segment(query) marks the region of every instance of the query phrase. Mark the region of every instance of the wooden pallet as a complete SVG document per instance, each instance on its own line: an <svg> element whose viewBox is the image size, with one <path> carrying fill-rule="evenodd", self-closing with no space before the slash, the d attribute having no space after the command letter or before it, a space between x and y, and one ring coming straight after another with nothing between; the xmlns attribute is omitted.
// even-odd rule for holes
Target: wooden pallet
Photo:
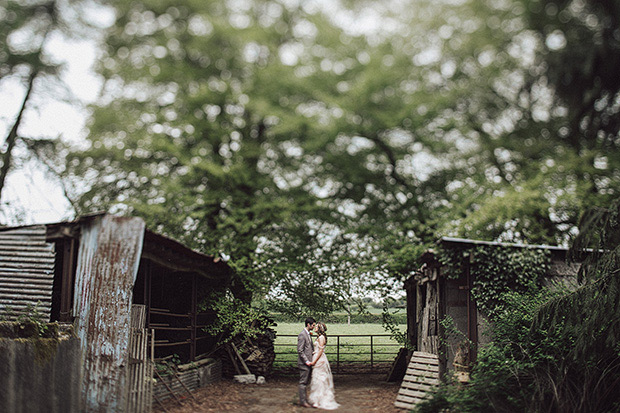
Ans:
<svg viewBox="0 0 620 413"><path fill-rule="evenodd" d="M414 352L409 363L395 402L395 407L406 409L413 409L415 405L424 399L429 391L439 384L439 363L438 356L434 354L422 352Z"/></svg>

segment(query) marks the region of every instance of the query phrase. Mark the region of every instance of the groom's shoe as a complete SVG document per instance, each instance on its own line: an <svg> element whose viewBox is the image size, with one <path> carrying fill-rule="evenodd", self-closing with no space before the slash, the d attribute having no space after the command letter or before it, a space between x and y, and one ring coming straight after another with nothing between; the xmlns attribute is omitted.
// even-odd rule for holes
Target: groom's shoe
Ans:
<svg viewBox="0 0 620 413"><path fill-rule="evenodd" d="M300 405L303 407L310 408L312 407L309 403L305 402Z"/></svg>

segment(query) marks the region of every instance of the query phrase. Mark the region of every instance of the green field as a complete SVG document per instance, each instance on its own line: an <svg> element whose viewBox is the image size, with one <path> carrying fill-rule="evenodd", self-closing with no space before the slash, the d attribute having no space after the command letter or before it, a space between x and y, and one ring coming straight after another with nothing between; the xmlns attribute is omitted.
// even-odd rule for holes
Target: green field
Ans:
<svg viewBox="0 0 620 413"><path fill-rule="evenodd" d="M329 324L327 332L328 340L326 354L333 368L339 363L392 363L400 347L398 343L392 339L380 324ZM276 359L275 366L294 365L297 361L297 355L296 348L297 336L303 328L303 323L278 323L276 328L277 336L275 342ZM398 326L403 333L407 328L404 324ZM371 334L372 336L372 358L371 353ZM346 337L352 335L360 337Z"/></svg>

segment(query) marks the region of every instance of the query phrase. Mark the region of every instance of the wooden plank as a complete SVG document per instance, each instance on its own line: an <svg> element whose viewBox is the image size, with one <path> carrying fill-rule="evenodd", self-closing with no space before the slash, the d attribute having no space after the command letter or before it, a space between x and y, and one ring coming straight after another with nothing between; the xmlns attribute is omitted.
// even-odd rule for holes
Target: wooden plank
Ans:
<svg viewBox="0 0 620 413"><path fill-rule="evenodd" d="M439 383L439 379L437 378L432 378L424 377L416 378L410 377L403 380L402 385L419 384L438 385Z"/></svg>
<svg viewBox="0 0 620 413"><path fill-rule="evenodd" d="M426 398L431 390L439 384L439 361L437 355L431 353L421 352L414 352L411 360L408 366L405 377L402 382L396 398L395 407L406 409L413 409L417 403Z"/></svg>
<svg viewBox="0 0 620 413"><path fill-rule="evenodd" d="M402 384L401 389L417 390L421 390L426 391L431 390L435 387L432 384L428 383L421 383L403 382L403 386Z"/></svg>
<svg viewBox="0 0 620 413"><path fill-rule="evenodd" d="M406 409L412 409L414 408L416 403L408 403L397 401L394 405L399 408Z"/></svg>
<svg viewBox="0 0 620 413"><path fill-rule="evenodd" d="M427 377L432 378L437 377L437 373L435 372L424 371L420 370L412 369L408 369L406 373L407 376L412 375L410 376L419 377Z"/></svg>
<svg viewBox="0 0 620 413"><path fill-rule="evenodd" d="M414 404L420 401L421 399L422 398L408 396L404 395L399 395L398 394L397 399L402 402L414 403Z"/></svg>
<svg viewBox="0 0 620 413"><path fill-rule="evenodd" d="M412 357L412 359L409 364L410 365L414 364L424 366L435 366L435 367L439 366L438 359L434 359L437 360L437 363L434 363L430 362L430 359L425 359L421 361L419 358L416 358Z"/></svg>
<svg viewBox="0 0 620 413"><path fill-rule="evenodd" d="M417 378L413 377L409 377L403 380L403 384L408 383L415 383L426 384L435 385L439 383L439 378L437 377L421 377Z"/></svg>
<svg viewBox="0 0 620 413"><path fill-rule="evenodd" d="M414 368L419 370L428 371L438 372L439 370L439 366L437 365L423 364L417 363L413 364L409 363L408 369L410 369Z"/></svg>
<svg viewBox="0 0 620 413"><path fill-rule="evenodd" d="M412 361L416 363L426 364L437 365L439 364L439 360L437 358L433 358L423 357L418 355L414 353L414 354L411 358L410 363Z"/></svg>
<svg viewBox="0 0 620 413"><path fill-rule="evenodd" d="M247 374L251 374L251 373L244 360L237 349L234 343L231 340L230 344L235 354L239 359Z"/></svg>
<svg viewBox="0 0 620 413"><path fill-rule="evenodd" d="M435 377L439 374L438 370L433 370L421 369L416 366L415 368L408 368L406 371L406 376L421 377Z"/></svg>
<svg viewBox="0 0 620 413"><path fill-rule="evenodd" d="M439 370L439 366L437 365L422 364L416 363L414 367L408 365L408 369L414 368L415 369L423 371L438 372Z"/></svg>
<svg viewBox="0 0 620 413"><path fill-rule="evenodd" d="M413 356L434 360L438 359L438 356L434 353L425 352L421 351L414 351L413 354Z"/></svg>
<svg viewBox="0 0 620 413"><path fill-rule="evenodd" d="M407 389L401 389L398 394L404 396L414 397L416 398L423 399L429 396L427 391L423 391Z"/></svg>

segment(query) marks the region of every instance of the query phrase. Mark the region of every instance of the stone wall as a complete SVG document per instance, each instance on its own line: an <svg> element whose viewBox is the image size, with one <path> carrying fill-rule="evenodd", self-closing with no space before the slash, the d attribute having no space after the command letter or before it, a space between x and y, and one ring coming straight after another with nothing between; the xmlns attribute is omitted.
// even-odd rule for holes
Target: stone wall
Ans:
<svg viewBox="0 0 620 413"><path fill-rule="evenodd" d="M63 332L57 324L41 325L34 323L25 323L1 322L0 327L0 412L14 413L21 412L41 412L60 413L80 411L81 359L79 340L73 336L70 329Z"/></svg>

